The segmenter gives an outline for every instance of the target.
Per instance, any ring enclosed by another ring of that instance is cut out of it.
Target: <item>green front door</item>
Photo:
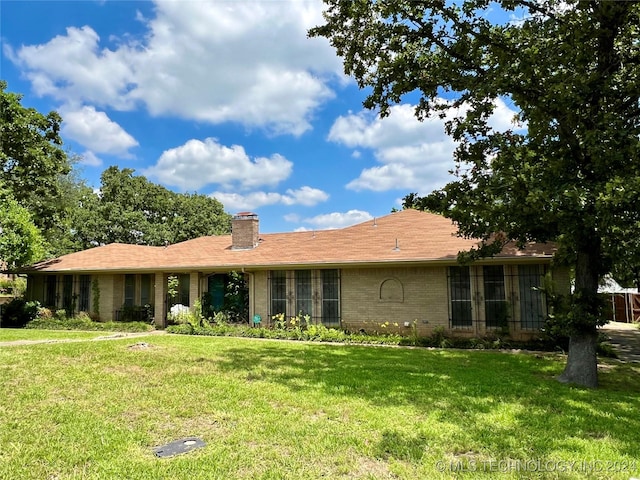
[[[220,312],[224,306],[226,282],[227,275],[220,274],[208,276],[208,288],[210,307],[214,312]]]

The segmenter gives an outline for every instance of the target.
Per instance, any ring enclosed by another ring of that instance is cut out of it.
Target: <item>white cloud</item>
[[[85,106],[80,109],[72,109],[68,107],[63,107],[60,112],[64,119],[62,130],[63,135],[75,141],[94,152],[129,157],[129,149],[138,145],[138,142],[119,125],[111,120],[105,113],[96,111],[94,107]]]
[[[102,47],[100,37],[90,26],[69,27],[65,35],[60,35],[43,44],[22,46],[16,49],[6,48],[6,55],[20,66],[38,94],[49,95],[69,104],[90,104],[129,111],[143,104],[152,115],[176,116],[211,123],[236,122],[251,128],[264,128],[270,132],[299,135],[311,128],[310,120],[316,108],[335,94],[326,86],[323,76],[340,77],[342,64],[325,39],[307,39],[307,29],[322,22],[322,2],[318,0],[305,1],[181,2],[156,0],[153,18],[147,19],[137,12],[135,19],[146,26],[146,34],[138,39],[124,35],[113,49]]]
[[[297,214],[293,213],[291,214],[287,214],[283,217],[285,221],[293,223],[296,223],[300,221],[300,216]]]
[[[304,222],[313,226],[319,229],[331,229],[342,228],[367,221],[373,219],[373,216],[367,212],[353,209],[346,212],[334,212],[332,213],[319,215],[314,217],[305,219]]]
[[[454,167],[453,155],[456,145],[450,137],[445,134],[444,127],[445,120],[434,117],[421,122],[414,116],[414,106],[407,104],[391,106],[389,117],[381,118],[367,111],[339,117],[334,123],[328,136],[329,140],[353,148],[367,148],[372,150],[380,165],[365,169],[361,173],[359,177],[348,183],[347,188],[358,191],[364,190],[383,191],[394,189],[412,190],[421,193],[427,193],[444,185],[449,179],[449,171]],[[512,110],[501,100],[497,100],[496,109],[489,123],[498,130],[513,128],[513,118],[516,112]]]
[[[279,204],[289,206],[297,205],[310,206],[314,206],[327,200],[329,195],[320,190],[306,186],[296,190],[288,189],[284,195],[276,192],[253,192],[245,194],[224,192],[214,192],[210,196],[214,197],[223,203],[226,211],[230,212],[242,210],[251,210],[266,206]],[[298,221],[291,219],[295,217],[289,217],[289,221]]]
[[[296,190],[288,189],[283,197],[283,203],[287,205],[291,204],[309,206],[314,206],[329,199],[329,195],[324,191],[307,186],[304,186]]]
[[[245,189],[268,185],[274,186],[291,176],[293,163],[277,153],[267,157],[250,158],[242,146],[236,145],[229,147],[222,145],[215,138],[208,138],[203,141],[193,139],[188,141],[182,146],[164,151],[155,165],[147,169],[143,173],[150,177],[158,179],[161,183],[178,187],[183,190],[198,190],[206,185],[215,184],[230,188],[235,187]]]
[[[101,166],[103,162],[102,161],[101,159],[96,156],[94,152],[87,150],[81,156],[81,158],[80,163],[84,165],[91,166]]]
[[[69,27],[66,35],[58,35],[45,44],[22,46],[15,51],[8,47],[6,49],[12,59],[24,70],[36,93],[40,95],[49,95],[66,103],[90,103],[100,105],[107,105],[120,109],[130,109],[133,105],[127,91],[128,86],[134,77],[133,63],[129,61],[133,52],[126,46],[117,51],[99,48],[99,37],[95,31],[87,25],[81,28]]]
[[[446,180],[448,171],[453,166],[452,157],[455,144],[444,132],[442,120],[428,119],[422,123],[414,117],[414,107],[406,104],[391,107],[390,117],[382,119],[368,112],[362,112],[341,117],[336,120],[330,131],[328,139],[351,148],[367,148],[372,150],[380,165],[365,169],[361,172],[360,176],[349,183],[346,188],[358,191],[364,190],[383,191],[392,189],[415,190],[432,189],[443,184]]]

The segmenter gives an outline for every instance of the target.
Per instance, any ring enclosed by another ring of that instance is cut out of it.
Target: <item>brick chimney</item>
[[[237,250],[241,250],[252,249],[258,246],[259,232],[259,220],[257,214],[250,212],[240,212],[235,215],[232,220],[232,249]]]

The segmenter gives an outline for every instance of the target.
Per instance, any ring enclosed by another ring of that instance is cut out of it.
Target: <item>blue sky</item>
[[[67,149],[82,158],[79,171],[88,184],[98,188],[100,173],[110,165],[135,169],[136,173],[178,192],[195,192],[217,197],[229,213],[250,210],[260,215],[262,232],[338,228],[388,214],[408,192],[427,193],[451,180],[453,142],[445,136],[441,120],[416,121],[411,100],[393,107],[390,116],[382,120],[361,106],[366,93],[342,73],[342,62],[325,39],[307,39],[307,29],[322,23],[320,0],[106,1],[33,1],[3,0],[0,5],[0,37],[2,41],[0,77],[8,82],[8,90],[24,94],[23,104],[45,112],[56,109],[64,119],[62,134]],[[496,126],[509,126],[515,111],[500,101],[493,120]]]

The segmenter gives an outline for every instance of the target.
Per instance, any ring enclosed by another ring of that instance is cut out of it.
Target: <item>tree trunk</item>
[[[591,332],[578,332],[570,336],[567,363],[564,372],[556,378],[563,383],[572,383],[591,388],[595,388],[598,386],[597,365],[597,353],[596,355],[598,333],[595,329]]]
[[[557,380],[563,383],[571,383],[595,389],[598,385],[597,368],[597,343],[598,333],[596,327],[596,321],[590,319],[597,319],[600,314],[597,301],[592,301],[597,297],[598,283],[600,278],[601,262],[601,253],[599,237],[592,235],[584,243],[577,253],[575,273],[575,295],[580,308],[576,311],[586,318],[581,318],[571,326],[568,357],[565,369]]]

